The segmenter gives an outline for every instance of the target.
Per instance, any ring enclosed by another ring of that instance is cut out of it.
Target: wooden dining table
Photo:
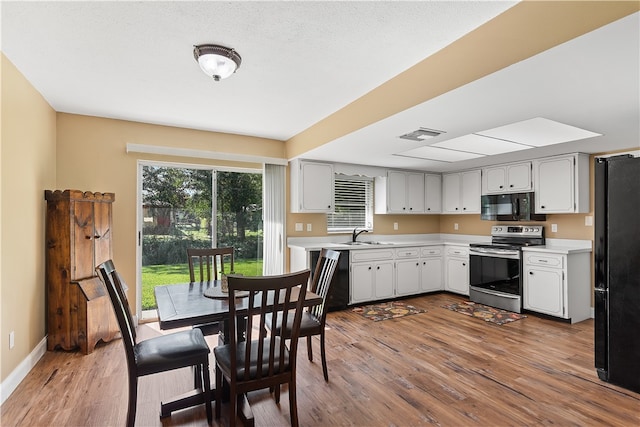
[[[156,286],[154,290],[160,329],[164,330],[218,322],[222,324],[219,336],[219,344],[227,343],[226,331],[228,331],[229,309],[229,302],[228,297],[207,297],[204,293],[220,295],[219,288],[222,283],[218,280],[204,282],[193,282]],[[204,403],[204,395],[196,389],[179,396],[168,402],[161,402],[161,417],[168,417],[174,411],[198,405]],[[253,414],[246,396],[239,406],[239,414],[243,420],[244,425],[253,425]],[[308,307],[322,303],[322,297],[308,290],[305,295],[304,306]],[[236,298],[236,315],[245,317],[248,313],[247,297],[243,298]],[[297,299],[299,295],[295,287],[290,298]],[[269,305],[276,303],[273,298],[268,301]],[[259,294],[256,298],[260,298]]]

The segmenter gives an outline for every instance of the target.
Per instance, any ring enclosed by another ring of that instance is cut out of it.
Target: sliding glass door
[[[153,291],[155,286],[189,281],[189,273],[185,249],[234,246],[236,259],[235,266],[236,272],[253,276],[262,274],[262,172],[253,170],[217,170],[209,167],[141,162],[139,167],[140,189],[139,199],[141,218],[139,242],[141,308],[145,317],[155,317],[155,302]]]

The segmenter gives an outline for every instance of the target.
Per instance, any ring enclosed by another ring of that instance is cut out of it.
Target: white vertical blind
[[[372,229],[373,225],[373,179],[364,177],[336,177],[334,181],[335,198],[334,203],[334,212],[327,214],[327,225],[328,231],[332,232],[349,231],[356,227]]]
[[[286,215],[285,208],[285,183],[286,181],[285,166],[270,164],[264,164],[263,183],[263,227],[264,231],[263,250],[263,275],[276,275],[284,273],[284,235]]]

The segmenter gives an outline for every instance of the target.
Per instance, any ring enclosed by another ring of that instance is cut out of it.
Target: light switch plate
[[[303,223],[295,223],[295,231],[300,232],[304,231],[303,230]]]
[[[585,216],[585,226],[593,226],[593,216]]]
[[[555,233],[558,231],[558,227],[557,224],[551,224],[551,230],[554,234]]]

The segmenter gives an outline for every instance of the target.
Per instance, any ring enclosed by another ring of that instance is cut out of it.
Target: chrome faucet
[[[356,242],[357,237],[361,234],[365,232],[369,232],[369,230],[365,229],[363,229],[357,232],[358,227],[355,227],[352,234],[352,242]]]

